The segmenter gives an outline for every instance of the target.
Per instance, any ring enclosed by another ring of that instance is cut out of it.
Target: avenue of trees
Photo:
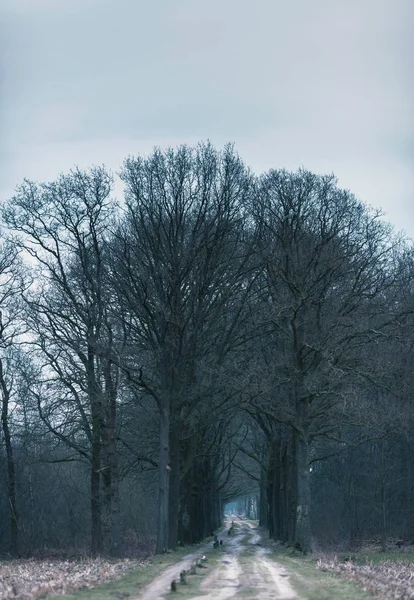
[[[16,556],[52,552],[119,555],[153,549],[159,552],[203,539],[222,525],[225,504],[232,502],[269,529],[270,535],[305,552],[317,544],[356,547],[367,537],[408,541],[414,539],[414,417],[411,398],[414,333],[414,253],[409,241],[397,235],[378,213],[338,186],[334,176],[276,170],[255,176],[230,145],[219,151],[207,143],[127,158],[118,176],[124,184],[124,197],[114,199],[114,178],[105,168],[75,169],[50,183],[23,181],[2,208],[0,259],[0,382],[2,441],[0,460],[0,552]]]

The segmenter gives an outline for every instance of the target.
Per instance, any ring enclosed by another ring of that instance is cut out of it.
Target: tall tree
[[[29,254],[36,270],[37,280],[26,295],[27,316],[44,359],[43,374],[48,394],[64,390],[60,395],[62,402],[54,405],[61,420],[67,418],[67,423],[80,424],[87,450],[83,449],[75,429],[66,434],[42,413],[42,398],[38,396],[38,403],[41,416],[55,434],[67,444],[89,458],[91,467],[90,485],[91,493],[92,552],[96,554],[103,551],[101,479],[103,481],[112,505],[110,512],[111,551],[115,554],[119,552],[120,534],[115,422],[117,387],[117,371],[112,331],[108,313],[111,297],[108,285],[105,248],[108,228],[115,207],[110,199],[112,180],[103,168],[94,168],[87,172],[75,170],[51,183],[38,184],[25,180],[3,211],[3,219],[16,234],[15,242]]]
[[[252,211],[257,227],[257,252],[262,262],[265,287],[263,304],[269,329],[270,343],[262,347],[260,362],[268,365],[269,386],[256,405],[261,412],[291,427],[294,435],[297,501],[295,542],[305,551],[309,549],[311,540],[309,447],[315,437],[332,435],[338,424],[335,417],[351,379],[369,374],[373,366],[369,352],[361,353],[361,348],[384,336],[394,319],[396,295],[398,291],[396,260],[398,240],[393,237],[389,226],[380,219],[381,215],[358,202],[349,192],[338,189],[334,176],[321,176],[302,170],[296,173],[272,171],[260,178]]]
[[[159,513],[157,551],[176,545],[180,495],[180,456],[183,433],[197,425],[201,410],[211,412],[217,399],[217,384],[226,354],[233,343],[250,283],[246,277],[247,263],[242,222],[243,208],[251,188],[251,176],[230,146],[218,153],[208,144],[192,149],[182,146],[178,150],[156,151],[147,159],[131,158],[126,161],[121,176],[125,184],[127,212],[114,250],[117,287],[125,317],[125,327],[129,333],[131,354],[127,361],[130,376],[134,366],[134,381],[155,400],[160,418],[159,453]],[[208,410],[203,403],[208,399]]]
[[[10,553],[14,556],[18,555],[19,550],[18,535],[18,521],[19,517],[16,490],[16,470],[10,421],[11,404],[17,377],[18,347],[17,345],[24,331],[24,325],[21,318],[21,294],[24,288],[25,282],[23,267],[16,248],[13,244],[3,243],[0,248],[0,384],[2,429],[5,447],[7,464],[7,478],[8,500],[10,515],[9,521],[10,525]]]

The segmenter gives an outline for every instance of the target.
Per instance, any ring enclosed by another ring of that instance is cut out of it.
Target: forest
[[[141,552],[160,552],[202,540],[220,527],[226,507],[235,502],[267,529],[270,536],[305,553],[319,547],[357,549],[366,539],[402,544],[414,540],[414,416],[412,407],[414,322],[414,251],[410,240],[394,230],[381,213],[339,186],[335,175],[277,169],[256,175],[246,165],[231,144],[219,150],[207,142],[191,146],[155,150],[148,156],[128,157],[117,175],[98,165],[84,171],[76,167],[51,182],[22,181],[1,209],[0,283],[0,373],[1,407],[0,504],[0,554],[4,556],[133,556]]]

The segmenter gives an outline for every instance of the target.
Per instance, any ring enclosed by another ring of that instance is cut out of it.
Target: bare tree
[[[164,152],[157,150],[147,159],[131,158],[126,161],[121,176],[125,184],[127,211],[126,217],[120,228],[114,252],[117,258],[114,270],[130,342],[129,346],[131,354],[124,363],[130,376],[140,388],[153,398],[158,408],[160,421],[159,454],[159,497],[158,552],[176,544],[180,491],[180,449],[182,433],[193,423],[196,427],[207,388],[210,392],[210,415],[213,408],[214,396],[213,390],[225,357],[234,339],[250,283],[246,278],[247,264],[242,225],[243,206],[251,188],[251,176],[229,146],[220,154],[209,145],[201,145],[195,149],[185,147]]]
[[[32,258],[38,279],[25,296],[28,309],[27,318],[35,335],[35,340],[43,356],[43,377],[49,393],[54,389],[64,389],[63,402],[58,404],[58,411],[75,429],[67,434],[42,412],[42,400],[38,397],[40,414],[52,431],[70,446],[89,458],[91,466],[91,481],[92,552],[97,554],[103,550],[102,531],[102,503],[100,485],[103,479],[112,507],[110,511],[111,551],[115,554],[119,551],[120,535],[115,419],[118,378],[112,332],[107,310],[110,303],[105,251],[108,228],[115,206],[110,200],[112,180],[103,168],[94,168],[87,172],[76,170],[52,183],[41,184],[25,181],[3,211],[3,218],[13,232],[17,233],[16,242]],[[76,430],[80,426],[84,435],[80,442]],[[87,450],[81,447],[85,442]]]
[[[21,319],[21,294],[25,285],[23,269],[16,247],[9,243],[3,243],[0,249],[0,373],[1,413],[2,428],[7,460],[7,477],[8,499],[10,514],[10,553],[14,556],[18,555],[18,522],[19,518],[16,495],[16,471],[10,422],[11,400],[14,393],[17,356],[17,345],[24,330],[24,325]]]
[[[333,537],[348,535],[350,544],[358,544],[362,527],[370,534],[379,533],[385,549],[388,533],[412,533],[414,479],[412,441],[413,254],[382,220],[381,215],[358,202],[349,192],[338,189],[334,176],[272,171],[255,179],[229,145],[219,152],[207,143],[194,148],[182,147],[126,160],[120,176],[126,188],[122,211],[111,198],[112,177],[102,168],[75,170],[51,183],[24,182],[2,212],[11,242],[0,248],[0,387],[5,454],[1,458],[0,522],[4,541],[10,528],[11,552],[18,553],[18,536],[30,550],[61,543],[47,519],[51,510],[75,548],[85,544],[90,522],[92,553],[120,553],[121,519],[130,539],[143,528],[152,537],[158,512],[157,550],[161,552],[181,542],[196,542],[220,525],[224,502],[237,499],[241,508],[258,515],[271,534],[307,552],[311,546],[311,511],[315,533],[326,536],[325,515],[329,515]],[[19,250],[31,274],[31,285],[23,285]],[[76,492],[76,510],[65,496]],[[343,507],[342,522],[335,513],[337,504]],[[53,486],[56,491],[52,500],[46,491]]]
[[[396,294],[398,290],[396,262],[400,242],[393,237],[389,226],[380,219],[381,215],[360,204],[349,192],[338,189],[334,176],[321,177],[306,171],[294,173],[271,171],[260,179],[252,210],[257,226],[257,251],[262,261],[265,286],[262,307],[267,319],[270,344],[263,347],[258,359],[271,375],[267,391],[258,380],[255,389],[261,392],[255,406],[262,413],[292,428],[294,433],[297,501],[295,541],[304,552],[311,547],[309,445],[316,437],[333,435],[337,426],[335,415],[344,398],[351,378],[365,377],[372,367],[369,354],[361,355],[361,348],[383,337],[394,322]]]

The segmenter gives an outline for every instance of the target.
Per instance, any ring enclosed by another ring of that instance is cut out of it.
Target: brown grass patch
[[[344,561],[335,556],[330,558],[326,557],[318,560],[317,565],[320,570],[332,573],[342,578],[354,581],[364,590],[376,597],[391,600],[412,600],[414,597],[414,564],[410,562],[398,562],[387,560],[376,563],[371,562],[364,565],[359,565],[352,560]]]
[[[131,570],[148,565],[150,561],[125,559],[112,561],[100,558],[98,559],[86,559],[81,561],[37,560],[9,560],[0,562],[0,599],[33,600],[51,595],[60,595],[65,594],[99,585],[108,581],[118,579]]]

